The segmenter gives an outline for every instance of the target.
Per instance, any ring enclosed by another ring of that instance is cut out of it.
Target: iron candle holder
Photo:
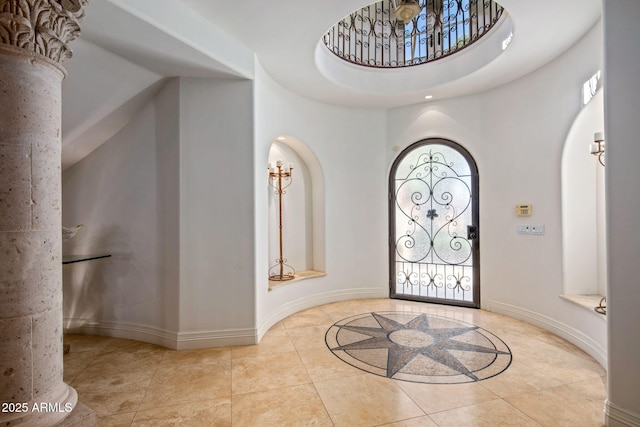
[[[279,257],[274,265],[269,270],[269,280],[274,281],[287,281],[295,278],[295,270],[291,266],[287,264],[287,260],[283,256],[283,230],[282,211],[283,195],[286,194],[286,190],[292,183],[292,176],[293,166],[290,162],[287,167],[283,167],[283,162],[278,160],[275,167],[268,165],[268,173],[269,185],[274,189],[274,193],[278,196],[279,234]]]

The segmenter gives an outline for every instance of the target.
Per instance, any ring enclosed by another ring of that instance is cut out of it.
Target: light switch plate
[[[536,235],[544,235],[545,233],[545,225],[541,224],[543,225],[532,225],[531,228],[531,234]]]

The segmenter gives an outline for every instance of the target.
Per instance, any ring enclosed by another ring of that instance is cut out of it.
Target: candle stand
[[[274,189],[274,193],[278,196],[279,234],[279,257],[274,265],[269,270],[269,280],[274,281],[286,281],[295,278],[295,270],[290,265],[286,264],[287,260],[283,256],[283,233],[282,210],[282,198],[286,193],[285,189],[291,185],[292,181],[292,174],[293,166],[290,162],[288,166],[283,168],[283,162],[278,159],[275,169],[270,163],[268,166],[268,173],[269,185]]]

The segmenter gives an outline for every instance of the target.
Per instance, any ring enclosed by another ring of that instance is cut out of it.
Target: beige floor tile
[[[272,354],[268,355],[247,358],[235,359],[232,362],[232,394],[235,395],[309,383],[311,380],[297,352],[293,352]]]
[[[96,376],[83,379],[77,378],[71,385],[76,389],[79,399],[90,408],[96,411],[96,416],[101,416],[131,412],[137,410],[144,397],[153,375],[153,371],[147,370],[142,372],[126,373],[112,373],[106,376]]]
[[[118,414],[114,415],[110,415],[97,417],[97,427],[129,427],[136,413],[134,412],[130,412],[128,413]]]
[[[326,312],[345,311],[350,311],[354,314],[359,314],[367,311],[366,304],[364,304],[362,300],[355,299],[357,300],[349,300],[336,302],[319,306],[318,307]]]
[[[398,381],[398,386],[415,401],[418,406],[428,415],[438,412],[481,403],[488,401],[499,399],[497,395],[488,390],[478,383],[448,384],[427,384]]]
[[[222,399],[207,400],[140,411],[136,414],[131,427],[226,427],[231,426],[231,400],[228,398],[220,398]]]
[[[359,375],[356,376],[314,383],[323,402],[335,426],[340,427],[373,426],[418,417],[426,414],[399,388],[393,380],[372,375]]]
[[[159,349],[161,350],[165,350],[165,348],[154,344],[138,341],[127,339],[115,338],[111,338],[106,347],[103,349],[104,353],[117,352],[125,352],[129,353],[142,352],[148,352]]]
[[[497,426],[504,427],[539,427],[539,424],[503,400],[496,400],[474,405],[432,414],[429,416],[434,420],[438,427],[493,427]]]
[[[523,335],[506,333],[501,334],[509,337],[510,347],[512,351],[526,356],[527,362],[537,361],[558,363],[568,359],[574,358],[571,353],[546,342],[540,337],[535,335],[534,330],[531,330]]]
[[[318,308],[325,312],[332,322],[335,322],[349,317],[355,315],[370,312],[364,305],[357,301],[346,301],[330,304],[325,305],[318,307]]]
[[[231,347],[231,355],[232,359],[251,357],[295,351],[295,348],[291,339],[285,328],[278,328],[276,329],[270,329],[263,337],[261,341],[258,345],[241,346]]]
[[[65,355],[63,360],[64,364],[63,377],[65,382],[70,383],[101,353],[98,351],[93,351],[71,352]]]
[[[603,417],[602,413],[604,402],[598,399],[594,399],[571,387],[564,385],[532,393],[508,397],[504,400],[544,426],[553,427],[575,427],[602,426]]]
[[[379,426],[380,427],[439,427],[429,417],[425,415],[420,417],[399,421]]]
[[[282,321],[286,329],[291,329],[312,326],[319,326],[326,325],[328,327],[335,322],[323,310],[316,307],[293,314]]]
[[[425,312],[433,315],[468,323],[475,324],[481,314],[478,310],[466,309],[458,307],[443,305],[424,305],[420,304],[416,310],[421,312]]]
[[[373,300],[364,300],[363,303],[366,304],[366,312],[379,311],[403,311],[404,308],[407,311],[413,311],[411,303],[399,300],[385,299],[375,299]]]
[[[533,370],[521,362],[520,358],[516,358],[508,368],[497,376],[481,381],[481,385],[502,398],[507,396],[533,392],[540,389],[554,387],[562,384],[561,382],[549,377],[543,372]]]
[[[300,350],[314,348],[327,348],[325,340],[325,336],[328,328],[327,326],[311,326],[309,327],[297,328],[289,330],[288,333],[296,350]]]
[[[289,426],[293,427],[306,426],[329,426],[333,425],[313,385],[309,384],[301,385],[233,396],[232,401],[233,408],[232,413],[233,427],[240,427],[275,426],[282,427]]]
[[[171,366],[158,369],[139,408],[141,410],[170,406],[178,404],[223,397],[231,397],[231,361],[220,361],[220,362],[199,365]]]
[[[317,348],[313,349],[299,350],[298,353],[309,375],[314,382],[323,381],[330,379],[366,374],[365,372],[346,363],[335,356],[326,348]]]
[[[80,374],[78,378],[84,378],[106,376],[117,373],[134,372],[141,370],[147,370],[157,368],[165,353],[166,349],[156,345],[128,340],[113,339],[93,360]]]
[[[505,316],[496,315],[495,313],[481,312],[483,314],[488,314],[475,316],[471,323],[484,329],[500,337],[504,336],[505,330],[505,325],[508,325],[509,321]]]
[[[557,427],[600,426],[606,391],[605,370],[588,355],[563,339],[524,322],[486,311],[389,299],[370,299],[339,302],[305,310],[277,323],[267,332],[259,345],[198,350],[174,351],[150,344],[117,338],[65,335],[64,342],[71,344],[71,352],[64,357],[64,378],[78,391],[80,400],[96,411],[99,426],[162,425],[221,425],[270,427],[310,425],[412,427],[495,425],[540,425]],[[337,321],[371,311],[398,311],[421,312],[453,319],[482,327],[505,341],[515,355],[511,367],[497,376],[477,383],[432,385],[395,381],[369,374],[351,366],[331,354],[325,343],[326,330]]]
[[[566,384],[570,387],[579,391],[584,394],[590,398],[603,401],[603,403],[607,396],[606,389],[606,378],[604,377],[597,378]]]
[[[606,371],[595,361],[588,361],[576,360],[572,361],[562,360],[550,356],[549,360],[539,359],[532,360],[528,359],[522,362],[523,365],[530,369],[530,372],[535,372],[539,375],[542,374],[548,380],[564,384],[591,379],[596,379],[602,377]]]
[[[270,331],[286,330],[282,321],[280,321],[273,325],[269,330]]]
[[[181,351],[170,350],[166,350],[159,365],[162,368],[170,366],[179,366],[199,364],[205,364],[218,363],[222,361],[231,361],[231,348],[211,348],[209,349],[179,350]]]
[[[70,353],[89,351],[100,351],[105,349],[105,348],[113,338],[108,337],[96,336],[73,334],[65,334],[63,340],[64,344],[70,345]]]

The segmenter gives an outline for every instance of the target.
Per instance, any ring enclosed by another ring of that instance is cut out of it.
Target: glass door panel
[[[398,298],[479,307],[479,295],[478,184],[477,168],[470,154],[459,145],[445,139],[428,139],[414,144],[402,152],[392,167],[390,179],[390,294],[392,298]]]

